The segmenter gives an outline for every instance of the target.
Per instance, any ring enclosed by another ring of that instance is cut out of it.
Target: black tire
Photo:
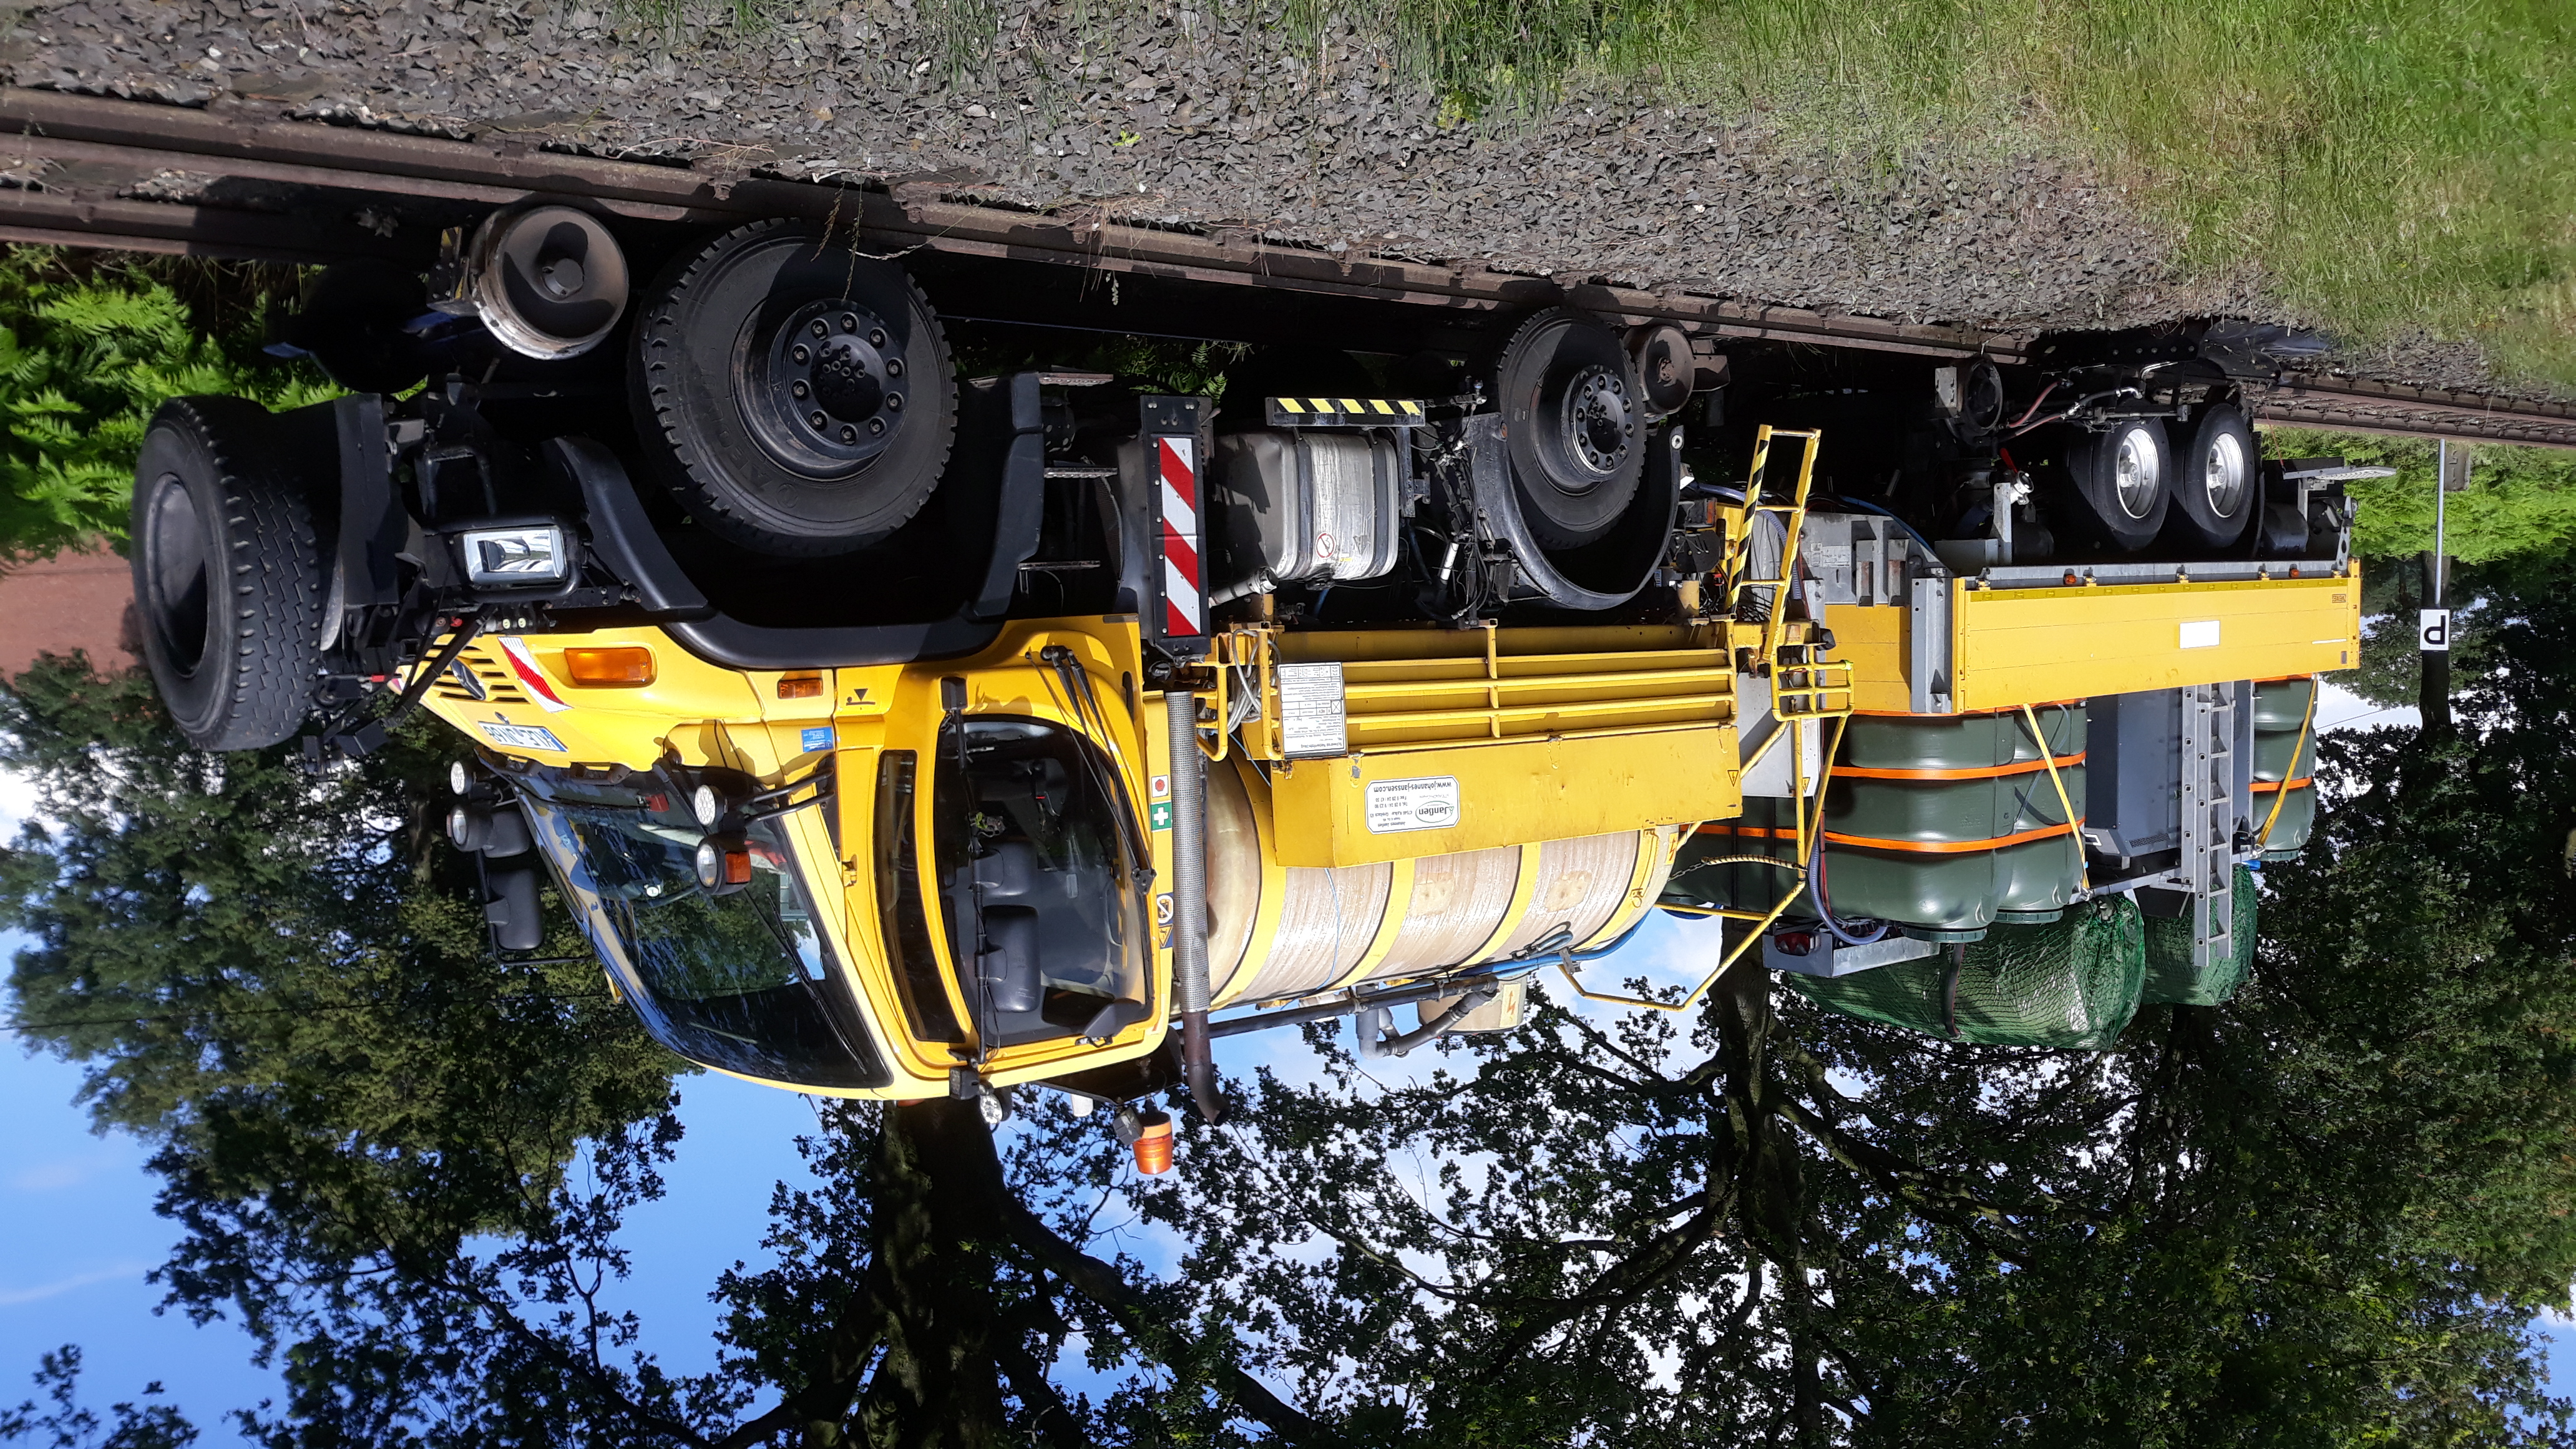
[[[1621,338],[1590,313],[1556,307],[1531,317],[1513,334],[1500,355],[1496,376],[1515,491],[1528,530],[1547,549],[1570,549],[1593,543],[1610,533],[1637,492],[1648,441],[1644,389]]]
[[[312,701],[326,572],[307,494],[314,483],[278,421],[255,403],[221,396],[167,401],[154,416],[139,453],[132,517],[132,564],[146,660],[166,709],[190,744],[209,750],[258,750],[284,741],[299,730]]]
[[[2210,550],[2230,550],[2240,543],[2260,509],[2259,449],[2242,412],[2233,405],[2217,402],[2204,410],[2190,434],[2189,444],[2177,451],[2169,484],[2175,504],[2166,526],[2185,545]]]
[[[2122,421],[2106,431],[2078,433],[2065,451],[2066,487],[2072,495],[2057,512],[2093,543],[2121,552],[2135,552],[2151,544],[2163,528],[2171,506],[2172,459],[2163,424],[2154,418]]]
[[[956,391],[948,349],[931,307],[900,266],[854,252],[815,222],[773,219],[741,227],[675,263],[656,283],[639,318],[631,377],[648,464],[703,527],[729,542],[777,556],[824,556],[851,552],[891,534],[927,502],[947,462],[955,428]]]

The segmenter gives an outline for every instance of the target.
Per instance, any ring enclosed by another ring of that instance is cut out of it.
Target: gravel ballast
[[[869,0],[788,10],[745,29],[694,11],[681,31],[575,4],[510,7],[457,0],[74,0],[1,15],[0,72],[16,85],[284,111],[302,117],[447,134],[503,134],[610,154],[686,157],[703,166],[805,177],[935,182],[953,198],[1248,231],[1329,248],[1662,288],[1826,311],[2031,331],[2228,313],[2297,322],[2263,299],[2255,275],[2185,274],[2171,234],[2085,163],[1983,138],[1886,163],[1797,142],[1760,117],[1589,95],[1510,124],[1441,124],[1435,98],[1397,74],[1383,48],[1351,32],[1294,40],[1269,10],[1134,8],[1120,21],[1049,3]],[[2413,380],[2475,385],[2485,371],[2463,348],[2390,351],[2384,368]]]

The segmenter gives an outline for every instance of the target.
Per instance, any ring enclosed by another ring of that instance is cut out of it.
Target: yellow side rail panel
[[[1734,726],[1730,723],[1521,739],[1287,762],[1271,776],[1278,863],[1299,867],[1349,866],[1734,817],[1741,813],[1741,775]]]
[[[1954,580],[1951,591],[1955,710],[1989,712],[2034,703],[2243,680],[2321,673],[2353,667],[2359,656],[2361,587],[2357,570],[2339,577],[1972,591],[1969,580]]]

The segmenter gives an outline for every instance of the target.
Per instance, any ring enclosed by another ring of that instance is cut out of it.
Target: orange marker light
[[[650,649],[633,646],[614,647],[573,647],[565,651],[567,673],[574,684],[589,687],[637,688],[651,685],[656,679],[655,661]]]
[[[819,676],[783,677],[777,683],[776,692],[779,699],[786,700],[819,698],[823,692],[823,682]]]
[[[1170,1115],[1156,1110],[1142,1115],[1142,1132],[1132,1145],[1137,1169],[1142,1175],[1158,1175],[1169,1170],[1173,1162],[1173,1130]]]

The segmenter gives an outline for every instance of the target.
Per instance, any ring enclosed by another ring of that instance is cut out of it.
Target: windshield
[[[821,1089],[881,1086],[891,1081],[858,1017],[798,870],[791,836],[779,818],[756,822],[746,834],[752,866],[750,884],[726,894],[712,895],[698,884],[693,860],[702,832],[685,811],[686,792],[657,772],[610,785],[543,770],[520,780],[539,845],[553,863],[595,947],[650,1033],[670,1049],[701,1065]]]
[[[953,962],[968,963],[960,982],[978,1038],[989,1047],[1069,1037],[1104,1040],[1148,1015],[1148,940],[1136,869],[1112,769],[1091,745],[1066,728],[1031,719],[976,717],[942,727],[934,773],[932,863]]]

